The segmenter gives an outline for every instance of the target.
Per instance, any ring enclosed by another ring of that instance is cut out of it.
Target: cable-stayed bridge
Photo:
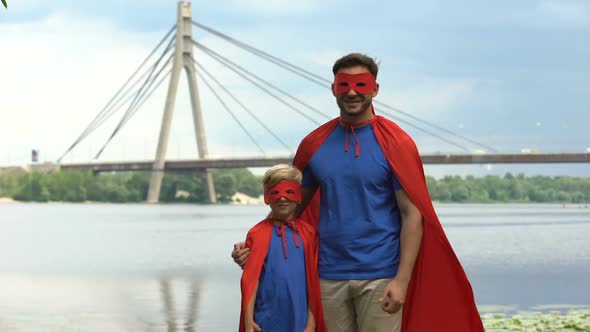
[[[327,91],[331,88],[331,81],[306,69],[286,61],[192,19],[190,3],[179,2],[177,21],[135,71],[61,156],[56,164],[62,170],[91,170],[95,172],[128,171],[147,171],[152,172],[147,200],[152,203],[158,201],[163,174],[168,171],[177,172],[182,171],[199,172],[204,178],[210,202],[216,201],[214,185],[208,169],[230,167],[264,167],[291,161],[294,149],[269,124],[216,77],[215,73],[207,68],[200,59],[204,56],[230,71],[282,106],[290,110],[304,121],[311,122],[317,126],[334,117],[257,74],[193,38],[193,28],[199,29],[242,50]],[[461,150],[464,154],[438,154],[421,156],[425,164],[514,163],[561,163],[590,162],[590,153],[568,154],[564,153],[548,154],[504,154],[489,144],[477,141],[380,101],[375,100],[374,105],[377,112],[395,121],[405,128],[422,132],[450,147]],[[202,86],[206,87],[262,156],[267,155],[263,144],[257,140],[243,120],[229,105],[235,104],[287,151],[289,155],[271,158],[259,157],[220,159],[210,159],[199,91]],[[168,89],[155,159],[144,161],[118,162],[97,162],[104,151],[144,104],[167,79]],[[193,160],[165,161],[180,77],[183,69],[187,75],[198,155]],[[96,154],[93,162],[69,164],[63,163],[64,158],[74,150],[94,132],[121,110],[125,110],[118,123]],[[473,147],[477,147],[480,153],[472,153]]]

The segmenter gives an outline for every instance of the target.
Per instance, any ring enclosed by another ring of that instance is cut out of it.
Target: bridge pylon
[[[178,2],[177,29],[175,44],[175,52],[173,61],[173,65],[161,127],[156,156],[153,166],[147,198],[147,203],[157,203],[159,199],[164,172],[165,158],[169,139],[169,135],[180,76],[182,69],[186,71],[189,88],[199,159],[207,159],[208,152],[200,103],[199,93],[196,78],[196,70],[193,59],[194,59],[192,40],[192,11],[190,2]],[[206,168],[199,173],[202,175],[205,188],[210,203],[216,203],[216,195],[212,175]]]

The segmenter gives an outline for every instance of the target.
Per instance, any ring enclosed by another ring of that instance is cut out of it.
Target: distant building
[[[175,193],[175,198],[181,198],[186,199],[190,197],[190,192],[182,190],[177,190],[176,195]]]
[[[29,165],[25,165],[21,168],[28,172],[52,172],[59,171],[61,165],[50,162],[45,162],[43,163],[34,163]]]
[[[231,200],[231,204],[244,205],[260,205],[264,204],[264,201],[263,196],[257,197],[259,198],[252,197],[242,193],[238,192],[232,196]]]

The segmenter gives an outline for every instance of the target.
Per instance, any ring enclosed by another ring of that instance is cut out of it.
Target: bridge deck
[[[436,164],[440,165],[449,164],[495,164],[502,163],[506,164],[551,163],[590,163],[590,153],[555,153],[553,154],[493,154],[471,155],[446,155],[442,154],[426,155],[421,156],[424,164]],[[165,164],[165,171],[183,171],[196,170],[208,168],[232,168],[255,167],[269,167],[279,163],[290,163],[293,157],[275,157],[273,158],[216,159],[167,161]],[[95,172],[134,171],[152,171],[153,161],[137,161],[133,162],[103,162],[68,164],[59,165],[61,170],[91,170]]]

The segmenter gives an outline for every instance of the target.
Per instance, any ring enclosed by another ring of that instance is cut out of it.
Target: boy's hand
[[[383,311],[392,314],[400,310],[404,304],[408,283],[394,278],[386,287],[383,294],[379,299]]]
[[[234,244],[234,247],[231,256],[236,264],[237,264],[243,269],[245,264],[246,264],[250,251],[250,249],[245,247],[245,242],[239,242]]]
[[[262,331],[262,330],[257,323],[253,320],[249,321],[251,322],[246,322],[245,327],[246,332],[258,332]]]
[[[307,326],[306,326],[304,330],[304,332],[314,332],[316,331],[315,327]]]

